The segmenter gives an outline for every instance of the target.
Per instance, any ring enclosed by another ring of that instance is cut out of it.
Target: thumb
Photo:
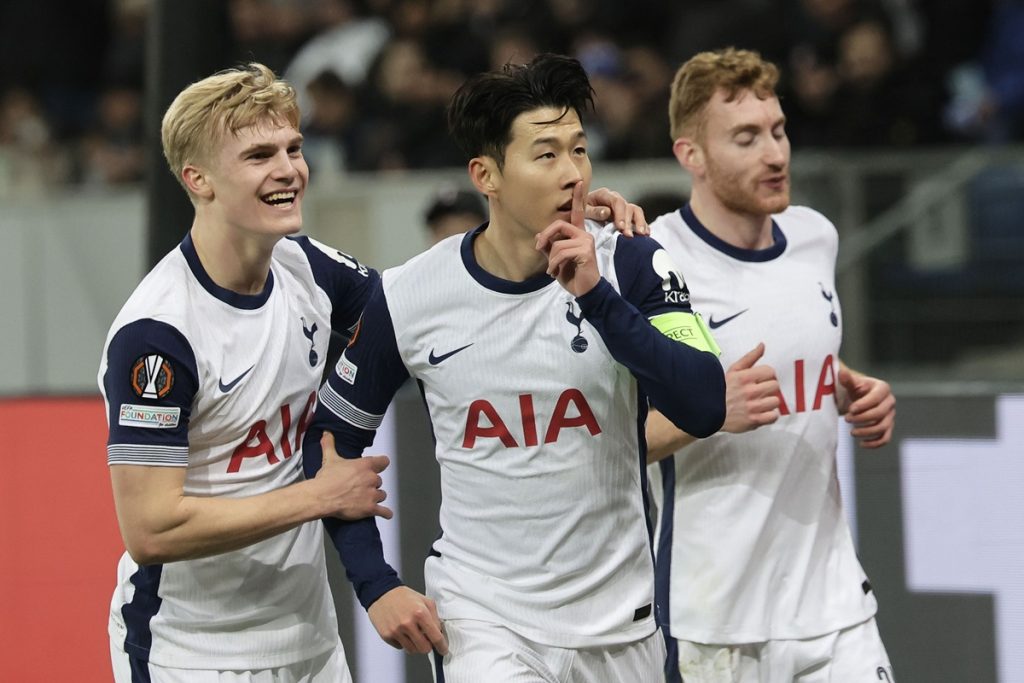
[[[384,455],[379,455],[377,456],[366,456],[363,458],[369,461],[371,469],[376,473],[382,472],[390,465],[390,460],[388,456]]]
[[[754,366],[759,359],[763,356],[765,349],[765,344],[762,342],[733,363],[728,370],[732,371],[748,369]]]
[[[856,379],[852,372],[846,366],[841,366],[839,370],[838,379],[841,384],[849,390],[855,389],[856,384]]]
[[[320,441],[322,452],[322,466],[326,466],[330,457],[338,455],[335,450],[334,438],[332,433],[328,431],[324,431]],[[332,455],[327,454],[329,450]]]

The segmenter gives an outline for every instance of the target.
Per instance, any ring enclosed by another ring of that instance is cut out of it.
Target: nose
[[[562,155],[562,162],[560,165],[560,173],[563,178],[563,187],[571,188],[580,182],[585,180],[585,167],[588,163],[587,158],[579,159],[575,158],[570,154]]]
[[[768,141],[764,149],[764,162],[770,166],[777,167],[783,167],[787,164],[788,158],[788,138],[784,137],[776,139],[774,136],[768,136]]]
[[[273,177],[285,180],[291,180],[297,174],[296,161],[286,150],[281,150],[275,157],[275,163],[273,169]]]

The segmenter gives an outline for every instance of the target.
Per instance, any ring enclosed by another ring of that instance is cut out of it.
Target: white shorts
[[[678,641],[678,671],[684,683],[895,683],[892,668],[874,618],[859,624],[821,637],[798,640],[781,640],[739,645],[717,645]],[[666,681],[673,683],[681,680],[670,672]]]
[[[539,644],[524,638],[505,627],[488,622],[458,619],[445,621],[445,631],[449,646],[449,654],[442,658],[435,654],[431,655],[434,683],[594,683],[663,683],[664,639],[659,631],[639,641],[624,644],[589,648],[561,648]]]
[[[111,641],[111,657],[115,683],[352,683],[353,679],[349,671],[342,646],[313,659],[271,669],[226,671],[187,669],[161,666],[129,657],[119,645]]]

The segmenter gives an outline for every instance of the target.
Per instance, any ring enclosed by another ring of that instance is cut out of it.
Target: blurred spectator
[[[95,123],[85,132],[81,144],[81,178],[85,184],[102,186],[142,181],[144,169],[144,156],[142,130],[142,93],[136,88],[118,85],[106,88],[100,96]]]
[[[319,33],[300,47],[284,72],[285,78],[294,85],[298,93],[300,108],[307,118],[312,117],[312,104],[306,86],[325,71],[333,72],[351,88],[356,88],[364,82],[373,63],[391,36],[391,30],[385,20],[379,17],[361,16],[352,0],[317,0],[315,19],[318,23]]]
[[[1024,140],[1024,0],[999,0],[995,5],[988,33],[979,60],[958,66],[950,75],[950,87],[952,98],[945,112],[946,123],[954,131],[967,138],[996,143]]]
[[[303,151],[315,178],[336,175],[345,171],[350,165],[349,158],[355,142],[358,103],[355,92],[335,72],[327,70],[322,72],[307,85],[307,95],[310,103],[309,112],[303,127]]]
[[[861,17],[845,29],[839,37],[838,72],[841,80],[836,92],[832,144],[859,147],[896,146],[900,147],[936,143],[940,138],[939,118],[941,91],[934,83],[920,78],[912,62],[900,57],[894,44],[890,24],[882,14]]]
[[[445,108],[450,98],[462,80],[461,75],[439,69],[430,62],[419,41],[406,38],[388,43],[376,61],[359,99],[358,148],[352,150],[352,168],[359,170],[393,170],[442,167],[462,165],[462,158],[446,133]]]
[[[65,180],[68,174],[67,158],[54,143],[51,129],[44,117],[39,101],[26,90],[21,88],[13,88],[0,95],[0,196],[22,196],[39,193],[49,187]]]
[[[656,190],[642,194],[636,198],[635,203],[641,207],[647,220],[652,221],[658,217],[675,211],[681,208],[689,199],[688,195],[682,193],[676,190]]]
[[[432,245],[450,236],[464,233],[479,226],[488,219],[487,209],[480,195],[474,191],[466,189],[460,189],[450,185],[440,188],[431,200],[424,214],[424,223],[430,233]]]
[[[672,75],[669,68],[656,54],[642,48],[629,52],[622,51],[611,38],[599,33],[588,33],[576,41],[574,54],[587,72],[595,92],[595,111],[588,125],[589,154],[596,159],[621,160],[664,156],[670,148],[665,143],[670,138],[666,103]]]
[[[233,40],[232,55],[225,67],[257,60],[279,73],[283,72],[297,49],[313,34],[324,30],[325,25],[315,23],[319,16],[320,5],[330,0],[258,0],[228,0],[229,35]],[[311,74],[310,78],[318,73],[318,69]]]

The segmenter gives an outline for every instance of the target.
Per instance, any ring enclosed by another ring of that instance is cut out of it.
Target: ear
[[[478,191],[488,197],[493,197],[500,188],[501,182],[501,174],[494,159],[488,156],[482,156],[471,159],[468,164],[468,172],[471,182]]]
[[[191,193],[198,198],[205,199],[211,199],[213,196],[213,190],[209,178],[204,170],[196,166],[188,164],[184,166],[181,172],[182,180]]]
[[[682,137],[675,140],[673,144],[673,152],[679,164],[686,170],[696,177],[702,176],[704,172],[705,160],[703,148],[694,138]]]

